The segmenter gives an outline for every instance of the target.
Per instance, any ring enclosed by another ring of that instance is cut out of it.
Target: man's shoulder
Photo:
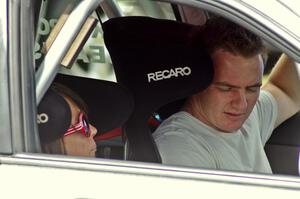
[[[262,113],[260,112],[271,113],[270,109],[271,110],[277,110],[277,104],[275,99],[272,94],[268,91],[264,90],[261,90],[260,94],[256,103],[249,117],[251,118],[255,117],[256,119]]]
[[[275,100],[276,101],[274,97],[270,91],[262,89],[259,96],[259,100]]]
[[[153,136],[155,138],[157,138],[163,135],[176,136],[180,136],[188,129],[185,129],[185,123],[189,121],[188,120],[183,112],[178,112],[172,115],[161,123],[158,128],[154,131]]]
[[[154,133],[154,135],[159,134],[162,132],[183,131],[188,131],[192,129],[195,124],[195,118],[192,118],[188,113],[184,111],[180,111],[172,115],[161,123],[157,129]]]
[[[155,141],[160,142],[158,141],[168,140],[172,139],[172,140],[176,141],[184,140],[188,142],[192,142],[196,141],[201,142],[206,142],[205,139],[213,135],[209,130],[202,125],[202,123],[188,113],[183,111],[175,114],[170,117],[163,122],[153,134],[153,137]]]

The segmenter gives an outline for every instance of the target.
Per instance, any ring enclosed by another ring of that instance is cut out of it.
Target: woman
[[[97,132],[96,128],[88,122],[87,115],[87,107],[81,98],[70,89],[60,84],[54,83],[44,97],[38,108],[38,120],[40,137],[42,150],[44,153],[57,154],[62,154],[76,156],[95,157],[97,147],[95,141],[93,139]]]

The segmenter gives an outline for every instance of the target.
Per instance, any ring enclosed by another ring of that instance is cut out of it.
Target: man
[[[201,32],[201,37],[213,61],[215,74],[211,85],[205,90],[190,97],[187,101],[182,110],[164,121],[153,135],[164,164],[241,171],[264,173],[272,173],[268,160],[264,151],[264,146],[272,133],[273,129],[300,110],[300,82],[295,64],[286,55],[282,55],[273,70],[267,83],[261,88],[263,72],[263,60],[262,56],[264,49],[261,39],[250,32],[237,25],[222,18],[217,17],[208,20]]]

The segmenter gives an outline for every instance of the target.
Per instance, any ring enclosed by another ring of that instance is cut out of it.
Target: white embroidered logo
[[[40,113],[42,114],[38,114],[37,117],[37,122],[38,124],[43,123],[47,123],[49,119],[48,115],[45,113]]]
[[[191,74],[191,72],[192,72],[190,67],[176,67],[178,68],[168,70],[158,71],[157,71],[153,73],[148,73],[147,75],[149,84],[152,81],[159,81],[164,79],[168,79],[174,77],[183,76],[187,76]]]

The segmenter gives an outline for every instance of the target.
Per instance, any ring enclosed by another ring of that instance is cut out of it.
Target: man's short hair
[[[216,50],[221,48],[227,51],[236,55],[241,55],[245,57],[250,57],[256,55],[260,53],[263,54],[265,50],[262,39],[248,30],[239,25],[236,24],[222,17],[216,16],[209,18],[205,24],[197,29],[198,33],[201,38],[201,41],[205,46],[208,52],[211,54]]]

